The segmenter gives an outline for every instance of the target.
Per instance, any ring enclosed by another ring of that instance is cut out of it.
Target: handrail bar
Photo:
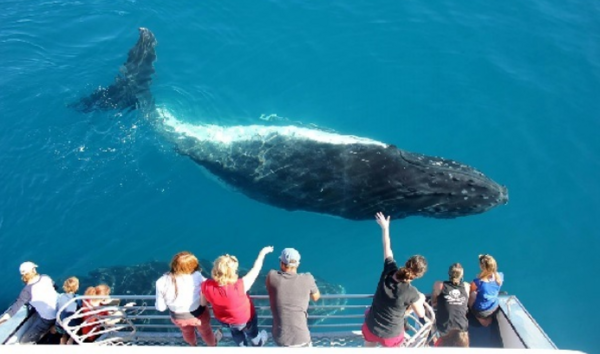
[[[57,320],[67,333],[79,344],[86,344],[93,337],[97,338],[92,344],[107,344],[136,341],[138,331],[152,331],[147,333],[154,333],[159,336],[168,332],[173,332],[176,327],[171,321],[169,313],[161,314],[154,307],[155,295],[113,295],[111,296],[76,296],[59,309],[59,314],[76,301],[82,301],[85,305],[74,314],[64,319],[57,315]],[[361,336],[360,329],[363,323],[364,311],[370,306],[373,295],[369,294],[323,294],[318,303],[311,303],[308,307],[309,329],[314,330],[313,335],[318,335],[326,329],[341,336],[356,338]],[[420,346],[426,343],[436,317],[432,309],[426,304],[426,316],[427,320],[422,323],[412,314],[405,317],[408,321],[405,346]],[[255,305],[259,322],[259,328],[270,328],[272,317],[270,310],[270,305]],[[99,305],[92,308],[90,300],[94,299],[103,300],[112,299],[111,305]],[[268,300],[268,295],[252,295],[252,299],[259,303]],[[94,327],[88,334],[77,334],[85,327]],[[114,304],[115,300],[126,301],[134,306]],[[72,324],[72,319],[79,319],[82,323]],[[213,325],[217,325],[216,321],[212,321]],[[326,304],[333,301],[336,303]]]

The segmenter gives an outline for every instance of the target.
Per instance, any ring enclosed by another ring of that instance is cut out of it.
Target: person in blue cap
[[[310,299],[316,301],[321,297],[313,276],[309,273],[297,273],[300,262],[300,253],[293,248],[285,248],[279,257],[280,269],[269,271],[266,280],[266,286],[268,291],[271,310],[273,315],[272,332],[273,339],[277,345],[289,347],[302,347],[313,346],[307,322],[308,313],[307,312]]]

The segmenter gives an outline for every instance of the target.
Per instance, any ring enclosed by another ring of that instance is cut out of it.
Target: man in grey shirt
[[[320,297],[320,293],[317,287],[313,276],[309,273],[297,273],[297,269],[300,263],[300,255],[298,251],[292,248],[287,248],[282,251],[280,258],[280,271],[272,270],[267,274],[266,285],[269,295],[270,305],[273,317],[272,333],[275,343],[280,346],[295,347],[311,346],[311,339],[307,321],[307,312],[309,300],[317,301]]]

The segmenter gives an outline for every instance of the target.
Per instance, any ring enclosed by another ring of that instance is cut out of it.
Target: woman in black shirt
[[[390,242],[389,231],[390,216],[386,217],[380,212],[376,214],[376,222],[381,226],[384,257],[384,268],[378,283],[371,307],[366,314],[364,323],[362,327],[362,332],[365,339],[365,347],[375,347],[378,343],[385,347],[396,347],[401,345],[404,339],[404,314],[413,310],[421,319],[425,316],[425,310],[423,304],[426,297],[410,284],[412,280],[422,277],[427,269],[427,262],[423,256],[417,255],[410,257],[406,262],[404,266],[399,268],[394,260]]]

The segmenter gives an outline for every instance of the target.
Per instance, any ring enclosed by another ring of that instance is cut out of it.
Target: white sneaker
[[[267,343],[268,339],[268,334],[265,330],[261,330],[256,337],[251,340],[252,345],[255,346],[263,346]]]
[[[217,346],[218,344],[221,340],[223,336],[222,330],[220,328],[214,331],[214,334],[216,341]]]

